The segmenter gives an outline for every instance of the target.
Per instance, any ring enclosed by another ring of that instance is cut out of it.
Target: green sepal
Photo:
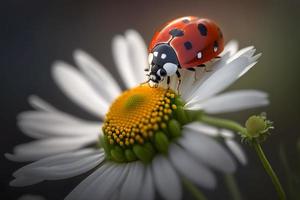
[[[156,135],[154,136],[155,140],[155,146],[158,151],[165,154],[168,152],[169,141],[167,137],[163,132],[160,131],[154,134]]]
[[[153,157],[155,155],[156,151],[152,144],[149,142],[148,142],[144,144],[144,148],[148,150],[152,155]]]
[[[181,136],[181,126],[180,124],[177,120],[173,119],[169,121],[168,126],[168,131],[170,134],[172,138],[176,138],[180,136]]]
[[[118,162],[124,162],[126,160],[123,149],[121,147],[117,146],[115,146],[112,150],[111,148],[110,154],[111,152],[112,159]]]
[[[145,163],[149,163],[152,160],[153,156],[152,152],[147,149],[147,148],[140,145],[134,145],[133,147],[133,151],[137,157],[138,158],[143,162]]]
[[[126,149],[125,152],[125,154],[126,160],[130,162],[130,161],[134,161],[138,159],[137,158],[134,152],[130,149]]]
[[[111,148],[109,144],[107,136],[100,136],[100,144],[103,148],[105,152],[106,156],[106,158],[110,159],[111,157]]]
[[[182,106],[178,106],[176,110],[174,110],[176,118],[180,123],[182,125],[186,124],[188,121],[187,115],[186,114]]]
[[[188,119],[190,122],[193,121],[199,121],[199,118],[201,121],[201,118],[204,113],[203,111],[199,110],[185,110],[186,116],[187,114]]]
[[[184,103],[180,97],[178,96],[177,96],[174,101],[174,103],[178,106],[176,107],[180,106],[183,106],[184,104]]]
[[[164,132],[166,135],[170,136],[168,130],[168,126],[167,128],[168,124],[167,126],[163,128],[161,126],[160,130]]]

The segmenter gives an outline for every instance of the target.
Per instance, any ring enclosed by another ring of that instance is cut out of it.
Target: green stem
[[[235,179],[233,175],[231,174],[225,174],[224,176],[225,182],[227,186],[229,191],[232,198],[232,200],[242,200],[242,196],[239,190]]]
[[[182,178],[182,181],[184,186],[193,196],[195,200],[207,200],[207,199],[201,191],[192,183],[187,179],[186,178]]]
[[[253,139],[252,142],[254,148],[259,157],[266,172],[267,172],[271,179],[278,194],[280,200],[286,200],[286,195],[278,178],[267,159],[259,143],[256,139]],[[247,129],[240,125],[240,124],[230,120],[219,118],[203,115],[202,115],[198,117],[199,122],[200,121],[217,127],[224,128],[237,132],[244,136],[248,136]]]
[[[286,195],[278,178],[276,174],[272,168],[263,151],[259,143],[255,140],[254,139],[253,144],[254,148],[259,157],[264,168],[270,177],[278,194],[280,200],[286,200]]]
[[[296,191],[298,190],[294,189],[293,180],[294,176],[293,174],[286,155],[285,148],[283,144],[281,144],[279,148],[279,155],[282,165],[283,165],[286,177],[288,190],[288,194],[292,197],[294,197],[290,199],[297,199]]]
[[[241,134],[247,134],[247,132],[245,128],[238,123],[230,120],[214,117],[203,115],[197,119],[200,121],[217,127],[224,128],[235,131],[236,132]]]

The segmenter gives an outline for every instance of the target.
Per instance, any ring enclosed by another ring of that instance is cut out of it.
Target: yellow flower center
[[[183,103],[180,97],[173,91],[169,89],[149,87],[148,83],[123,92],[112,104],[105,118],[104,124],[102,128],[104,134],[100,138],[100,145],[105,151],[106,159],[118,162],[131,162],[136,160],[140,160],[145,163],[150,163],[156,154],[167,154],[169,145],[174,140],[181,136],[181,127],[190,121],[187,112],[184,111],[183,107]]]
[[[166,128],[168,122],[171,117],[172,113],[177,107],[174,102],[176,95],[173,91],[162,88],[153,88],[145,84],[126,91],[113,102],[106,116],[103,128],[104,135],[106,136],[110,145],[114,145],[116,144],[122,147],[129,147],[135,144],[144,144],[147,140],[148,142],[156,131],[161,128]]]

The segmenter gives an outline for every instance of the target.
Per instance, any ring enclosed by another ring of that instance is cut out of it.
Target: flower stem
[[[247,134],[247,132],[245,128],[238,123],[230,120],[214,117],[203,115],[199,118],[199,121],[215,126],[222,128],[224,128],[235,131],[235,132],[240,133]]]
[[[224,177],[224,179],[229,191],[232,198],[232,200],[242,200],[242,196],[239,190],[235,179],[233,175],[231,174],[225,174]]]
[[[251,143],[253,146],[260,159],[263,166],[265,170],[270,177],[277,192],[280,200],[286,200],[286,195],[278,178],[276,174],[272,168],[263,151],[257,139],[253,138],[251,138]],[[247,136],[251,137],[248,133],[246,128],[242,126],[238,123],[230,120],[219,118],[204,115],[200,115],[198,118],[199,121],[218,127],[228,129],[238,133],[242,136]]]
[[[182,178],[182,181],[184,186],[193,196],[195,200],[207,200],[207,199],[201,191],[191,182],[187,179],[186,178]]]
[[[280,200],[286,200],[286,195],[278,178],[276,174],[272,168],[269,162],[264,153],[262,148],[259,143],[255,140],[254,139],[253,143],[252,143],[255,150],[259,157],[264,168],[270,177],[278,194]]]

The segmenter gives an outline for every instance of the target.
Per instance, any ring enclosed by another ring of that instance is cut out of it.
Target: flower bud
[[[249,117],[245,124],[246,129],[247,133],[242,137],[248,141],[252,141],[252,139],[257,139],[257,141],[261,142],[265,140],[270,135],[269,130],[270,129],[275,128],[271,125],[274,123],[266,119],[265,113],[260,115],[256,115]]]
[[[266,125],[266,121],[263,117],[259,116],[252,116],[250,117],[249,117],[245,124],[246,129],[248,134],[253,137],[258,137],[262,131],[263,132],[266,128],[267,124]]]

